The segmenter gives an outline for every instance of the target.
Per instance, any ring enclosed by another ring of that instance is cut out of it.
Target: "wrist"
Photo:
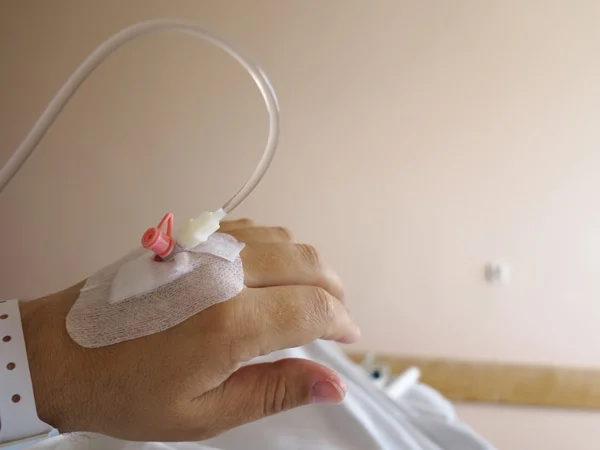
[[[71,306],[77,297],[81,284],[64,291],[40,299],[19,302],[23,330],[37,413],[40,419],[62,432],[71,431],[78,431],[76,418],[85,400],[78,397],[79,387],[81,383],[83,364],[77,364],[78,349],[68,336],[65,324],[65,318]]]

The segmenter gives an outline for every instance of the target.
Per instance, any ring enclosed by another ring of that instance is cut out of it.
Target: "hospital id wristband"
[[[0,449],[15,448],[24,448],[53,434],[53,428],[39,419],[37,414],[21,319],[18,300],[10,300],[0,302]]]

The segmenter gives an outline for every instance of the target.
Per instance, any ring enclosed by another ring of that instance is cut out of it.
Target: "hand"
[[[97,349],[82,348],[72,341],[66,332],[65,317],[77,297],[82,284],[42,299],[21,303],[21,311],[36,402],[40,418],[63,432],[78,431],[96,432],[127,440],[160,441],[194,441],[206,439],[245,423],[309,403],[340,403],[345,395],[345,385],[335,372],[312,361],[296,359],[240,367],[242,363],[277,350],[307,344],[319,338],[349,343],[359,338],[359,332],[344,305],[342,284],[336,274],[325,265],[313,247],[293,243],[288,232],[281,228],[256,227],[248,220],[223,222],[221,230],[247,244],[242,253],[246,288],[233,299],[210,307],[176,326],[163,332]]]

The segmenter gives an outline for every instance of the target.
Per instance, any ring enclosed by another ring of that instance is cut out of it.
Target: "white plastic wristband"
[[[49,436],[52,432],[53,428],[38,418],[35,403],[18,301],[14,300],[0,301],[0,448],[23,448]]]

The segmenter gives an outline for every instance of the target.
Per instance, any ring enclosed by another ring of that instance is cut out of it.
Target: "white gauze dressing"
[[[240,253],[244,246],[228,234],[215,233],[208,240],[189,251],[179,253],[170,261],[155,261],[153,253],[143,249],[137,250],[96,273],[87,280],[66,319],[67,330],[72,339],[82,347],[93,348],[106,346],[160,332],[173,327],[208,307],[230,299],[240,293],[244,286],[244,275]]]

